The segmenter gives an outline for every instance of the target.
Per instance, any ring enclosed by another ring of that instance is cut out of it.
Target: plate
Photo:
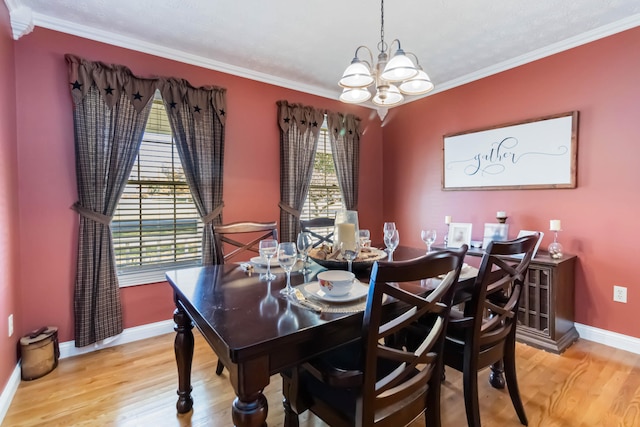
[[[355,280],[351,290],[348,294],[340,296],[330,296],[320,289],[319,282],[315,281],[304,285],[305,291],[311,296],[330,302],[350,302],[367,296],[370,287],[362,282]]]
[[[251,264],[256,265],[260,267],[265,267],[267,266],[267,262],[266,258],[262,258],[261,256],[254,256],[254,257],[250,259],[251,263]],[[278,261],[274,262],[273,258],[271,258],[271,267],[275,267],[278,265]]]
[[[375,248],[365,248],[367,255],[366,259],[359,260],[359,259],[353,261],[352,265],[353,271],[363,271],[372,266],[375,261],[382,259],[386,259],[388,256],[385,251]],[[317,247],[309,252],[309,258],[320,265],[330,269],[338,269],[347,270],[348,263],[341,258],[337,259],[324,259],[318,256],[318,252],[322,249]]]

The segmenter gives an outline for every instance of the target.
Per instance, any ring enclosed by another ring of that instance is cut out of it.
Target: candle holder
[[[561,259],[563,256],[563,247],[558,241],[558,231],[560,230],[553,230],[555,233],[554,237],[554,241],[548,246],[548,250],[549,254],[552,259]]]
[[[506,217],[496,217],[497,221],[501,224],[505,224],[508,217],[504,216]]]
[[[445,223],[447,227],[447,231],[444,236],[444,244],[445,248],[448,247],[448,238],[450,226],[450,224],[452,220],[451,216],[447,215],[446,217],[445,215]]]

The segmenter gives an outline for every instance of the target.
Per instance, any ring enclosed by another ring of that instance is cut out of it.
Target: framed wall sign
[[[565,188],[576,188],[578,111],[573,111],[529,120],[453,134],[444,136],[444,146],[442,186],[443,190],[474,190]]]

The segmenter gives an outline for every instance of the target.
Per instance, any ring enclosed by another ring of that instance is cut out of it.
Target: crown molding
[[[5,0],[11,13],[11,4],[18,10],[25,9],[29,10],[20,12],[20,20],[17,15],[15,25],[12,11],[12,24],[15,38],[16,31],[21,24],[28,31],[20,33],[19,37],[30,32],[34,24],[41,27],[117,46],[233,75],[301,92],[335,100],[339,100],[339,92],[316,86],[308,85],[261,72],[240,67],[132,38],[109,32],[31,12],[31,10],[19,5],[19,0]],[[514,68],[593,41],[636,27],[640,25],[640,13],[531,52],[454,79],[438,83],[434,90],[425,95],[406,98],[405,104]],[[366,107],[377,111],[376,105],[361,104]]]
[[[12,29],[12,35],[15,41],[23,36],[32,32],[34,28],[34,23],[31,8],[21,5],[18,0],[4,0],[10,14],[10,21]]]
[[[261,72],[240,67],[170,48],[114,33],[93,28],[39,14],[34,12],[33,17],[36,25],[45,28],[133,50],[176,61],[206,68],[245,78],[327,98],[337,99],[337,93],[319,87],[292,81]]]

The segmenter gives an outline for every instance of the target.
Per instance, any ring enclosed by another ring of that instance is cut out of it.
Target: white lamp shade
[[[371,85],[374,81],[369,68],[366,64],[354,58],[354,61],[346,68],[340,81],[339,80],[339,85],[346,88],[362,88]]]
[[[406,80],[418,75],[418,70],[409,57],[406,56],[403,51],[399,49],[390,61],[386,65],[381,75],[381,78],[388,81],[395,82]]]
[[[345,88],[339,98],[342,102],[351,103],[359,103],[367,101],[371,97],[371,93],[368,89],[362,88]]]
[[[380,106],[385,106],[387,107],[396,105],[403,102],[404,98],[400,92],[398,88],[393,85],[389,85],[388,89],[384,88],[379,88],[376,94],[373,98],[373,103]]]
[[[410,95],[419,95],[424,94],[432,90],[434,86],[429,77],[423,70],[419,70],[418,74],[414,77],[410,79],[403,82],[399,87],[400,91],[405,94]]]

